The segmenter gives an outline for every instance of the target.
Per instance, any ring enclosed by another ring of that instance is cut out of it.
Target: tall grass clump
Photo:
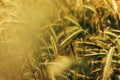
[[[0,57],[1,62],[0,67],[0,80],[119,80],[120,78],[120,49],[119,51],[120,45],[120,16],[119,11],[120,1],[114,0],[59,0],[61,1],[55,0],[13,0],[15,1],[9,0],[1,0],[0,3],[1,8],[0,9],[0,18],[1,16],[0,23],[0,53],[1,59]]]

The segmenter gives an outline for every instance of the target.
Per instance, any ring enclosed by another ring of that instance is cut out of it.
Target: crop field
[[[120,7],[120,0],[0,0],[0,80],[120,80]]]

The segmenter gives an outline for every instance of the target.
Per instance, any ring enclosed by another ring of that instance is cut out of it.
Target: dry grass
[[[0,80],[102,80],[120,80],[120,50],[119,51],[120,45],[120,12],[119,8],[120,2],[119,0],[60,0],[62,1],[55,0],[0,0]]]

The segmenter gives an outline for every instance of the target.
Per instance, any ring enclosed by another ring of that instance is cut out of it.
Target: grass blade
[[[110,76],[111,65],[112,63],[112,58],[114,51],[114,47],[110,47],[112,48],[110,49],[106,59],[105,66],[104,67],[102,80],[108,80]]]

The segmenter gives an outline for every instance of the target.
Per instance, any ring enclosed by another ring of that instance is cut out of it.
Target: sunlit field
[[[0,0],[0,80],[120,80],[120,8],[119,10],[120,4],[120,0]]]

